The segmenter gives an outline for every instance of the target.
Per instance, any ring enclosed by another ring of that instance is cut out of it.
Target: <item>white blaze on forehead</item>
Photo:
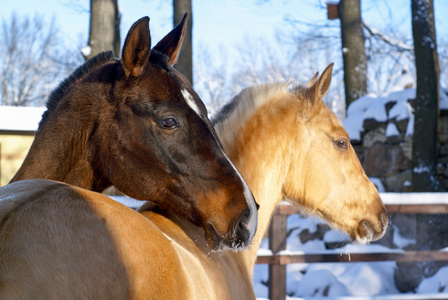
[[[195,102],[192,95],[185,89],[182,89],[181,92],[188,105],[197,113],[197,115],[201,117],[200,109],[199,108]]]

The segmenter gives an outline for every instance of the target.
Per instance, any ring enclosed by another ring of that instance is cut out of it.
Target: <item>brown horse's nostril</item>
[[[241,215],[238,219],[235,225],[234,234],[235,240],[235,244],[238,248],[242,247],[246,247],[249,241],[250,237],[250,232],[248,223],[250,219],[251,214],[249,209],[246,209]]]

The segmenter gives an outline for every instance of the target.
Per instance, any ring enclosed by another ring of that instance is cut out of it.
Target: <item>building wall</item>
[[[9,183],[12,178],[20,167],[28,152],[34,139],[34,132],[10,131],[0,131],[0,186],[3,186]]]

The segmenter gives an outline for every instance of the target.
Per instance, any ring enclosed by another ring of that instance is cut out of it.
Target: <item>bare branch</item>
[[[384,42],[400,51],[404,51],[402,52],[408,51],[412,52],[414,51],[414,47],[407,45],[400,41],[394,39],[384,34],[372,27],[363,22],[362,24],[365,29],[370,33],[370,35],[378,38]]]
[[[3,42],[0,46],[0,71],[1,79],[0,84],[1,98],[0,100],[2,105],[42,105],[45,101],[48,95],[57,83],[70,72],[82,61],[82,57],[73,50],[66,49],[58,35],[58,33],[54,18],[49,25],[46,25],[42,16],[36,15],[32,18],[26,17],[19,17],[13,13],[9,21],[3,20],[1,30],[2,36],[4,37]]]

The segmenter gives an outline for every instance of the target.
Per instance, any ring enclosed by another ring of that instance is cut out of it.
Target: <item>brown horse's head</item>
[[[361,243],[365,243],[381,238],[387,227],[387,215],[383,204],[375,187],[370,181],[364,172],[353,148],[350,143],[348,135],[338,119],[325,104],[322,99],[329,87],[331,79],[331,72],[333,63],[323,72],[321,77],[316,80],[317,76],[309,83],[309,87],[300,87],[296,92],[300,102],[298,125],[296,129],[301,131],[296,140],[297,151],[293,151],[291,163],[298,167],[291,166],[287,175],[284,190],[287,197],[298,202],[307,211],[326,219],[331,224],[342,230],[348,232],[352,240]]]
[[[123,47],[121,59],[117,60],[103,53],[89,61],[77,71],[52,94],[28,159],[13,181],[30,178],[44,178],[62,181],[96,191],[101,191],[111,185],[133,198],[152,201],[162,208],[205,228],[209,243],[215,248],[226,246],[234,248],[247,246],[253,238],[257,225],[257,208],[252,194],[244,180],[225,154],[208,118],[206,109],[188,81],[171,66],[177,61],[183,38],[186,24],[186,14],[182,21],[152,49],[149,27],[149,18],[145,17],[136,22],[129,31]],[[35,165],[40,165],[40,172],[31,171]]]

